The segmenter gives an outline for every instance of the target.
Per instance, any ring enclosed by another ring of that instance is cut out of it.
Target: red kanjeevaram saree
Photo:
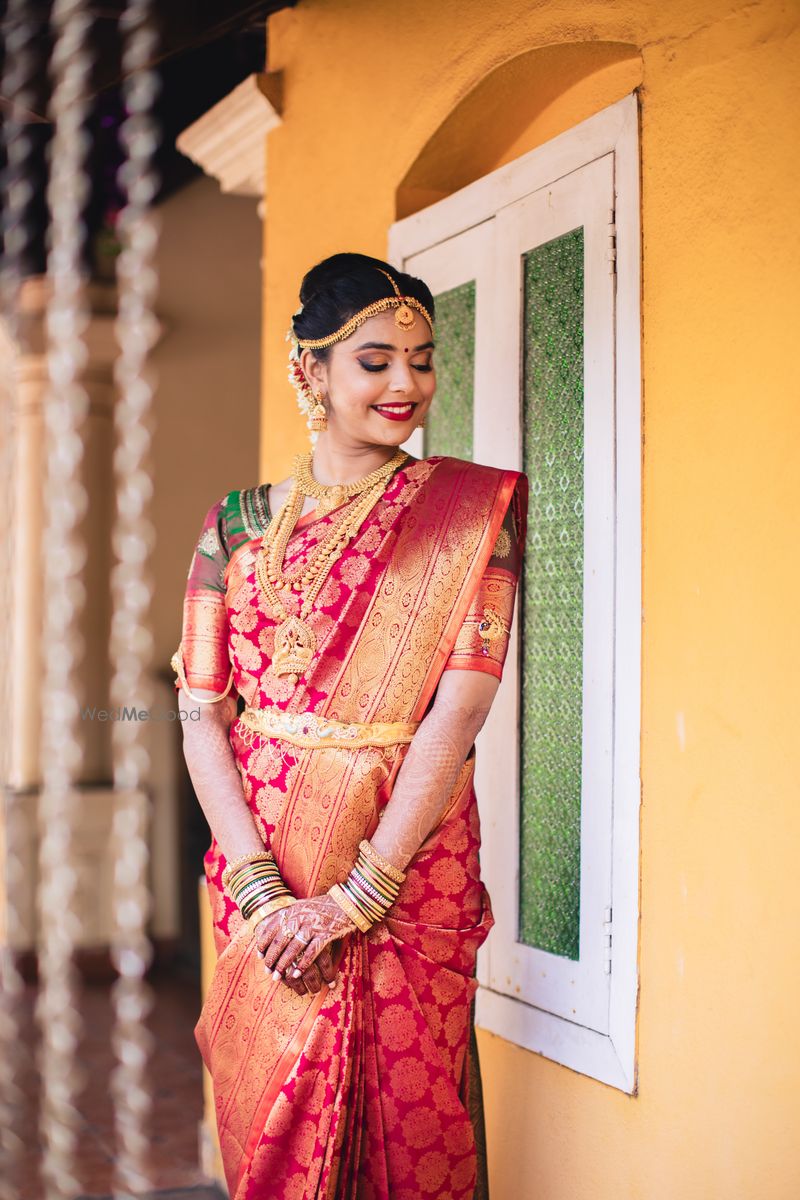
[[[475,1069],[472,1015],[476,953],[494,922],[479,870],[479,824],[470,754],[443,817],[414,858],[390,915],[367,934],[356,932],[336,944],[340,986],[300,997],[266,971],[237,909],[220,884],[225,861],[214,838],[204,860],[219,959],[194,1034],[213,1081],[221,1151],[231,1200],[421,1200],[470,1200],[479,1193],[474,1115]],[[393,476],[382,499],[330,573],[311,615],[318,652],[297,689],[268,671],[276,623],[255,577],[255,559],[268,519],[267,486],[231,493],[209,511],[192,562],[184,607],[182,654],[188,685],[222,691],[232,668],[235,686],[249,708],[270,708],[357,724],[415,722],[424,718],[444,669],[479,669],[500,676],[508,639],[494,640],[484,655],[477,626],[487,605],[510,625],[524,534],[527,490],[525,476],[448,458],[410,460]],[[298,898],[321,893],[347,876],[362,838],[372,836],[407,746],[348,749],[293,744],[234,722],[229,736],[247,802],[288,886]],[[286,551],[289,572],[309,554],[332,518],[310,513],[299,522]]]

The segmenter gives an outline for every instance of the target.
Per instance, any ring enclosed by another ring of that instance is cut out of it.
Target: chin
[[[388,446],[401,446],[413,433],[416,426],[410,426],[407,428],[400,427],[399,429],[391,431],[386,431],[380,439],[380,444]]]
[[[413,428],[403,431],[398,431],[395,435],[388,434],[381,438],[379,444],[387,447],[400,448],[409,438],[413,432]]]

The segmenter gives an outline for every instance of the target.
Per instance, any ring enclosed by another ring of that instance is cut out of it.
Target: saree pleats
[[[213,838],[205,862],[219,959],[195,1032],[200,1051],[212,1075],[222,1159],[232,1200],[416,1200],[472,1200],[485,1186],[485,1168],[478,1172],[476,1140],[480,1091],[476,1070],[472,1016],[476,956],[494,921],[479,869],[480,830],[470,755],[441,820],[414,857],[390,915],[367,934],[353,933],[336,945],[339,988],[299,997],[268,973],[219,878],[226,862]],[[333,591],[317,637],[328,658],[312,668],[303,694],[281,704],[288,711],[311,712],[344,722],[406,722],[423,718],[491,553],[519,476],[444,459],[430,471],[430,459],[403,487],[354,552],[365,560],[347,574],[354,586]],[[347,877],[361,838],[372,836],[408,747],[302,748],[278,737],[255,737],[237,721],[230,732],[246,802],[291,891],[298,897],[320,894]],[[252,547],[234,555],[228,574],[233,645],[269,653],[274,629],[254,583]],[[280,695],[264,693],[256,654],[233,655],[239,692],[255,707],[281,703]],[[337,605],[348,635],[326,624]],[[309,538],[305,530],[288,548],[299,554]]]

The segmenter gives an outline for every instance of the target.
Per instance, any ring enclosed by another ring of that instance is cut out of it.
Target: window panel
[[[523,257],[523,467],[530,481],[529,532],[522,589],[520,868],[519,941],[565,957],[579,960],[580,909],[583,625],[583,547],[584,441],[583,378],[584,237],[582,227],[535,248]]]
[[[426,453],[456,453],[493,466],[524,468],[531,482],[528,546],[504,679],[477,743],[476,778],[482,829],[481,861],[496,924],[478,956],[477,1025],[626,1092],[636,1091],[635,1023],[638,988],[641,425],[640,400],[638,106],[633,95],[533,151],[391,228],[391,259],[429,282],[437,299],[441,413],[431,416]],[[472,412],[473,441],[458,443],[466,399]],[[413,454],[423,453],[423,430],[408,441]],[[454,395],[462,413],[448,424],[448,404]],[[469,345],[457,343],[469,329]]]
[[[425,439],[425,456],[444,455],[471,460],[473,456],[473,415],[474,405],[476,285],[473,279],[436,296],[436,345],[435,358],[437,381],[435,398],[426,418]]]

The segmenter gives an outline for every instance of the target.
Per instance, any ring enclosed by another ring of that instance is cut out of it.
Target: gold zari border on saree
[[[275,708],[254,708],[247,706],[238,721],[247,728],[264,736],[283,740],[302,748],[330,748],[357,749],[365,747],[385,747],[410,743],[420,723],[346,723],[322,717],[312,713],[288,713]]]

